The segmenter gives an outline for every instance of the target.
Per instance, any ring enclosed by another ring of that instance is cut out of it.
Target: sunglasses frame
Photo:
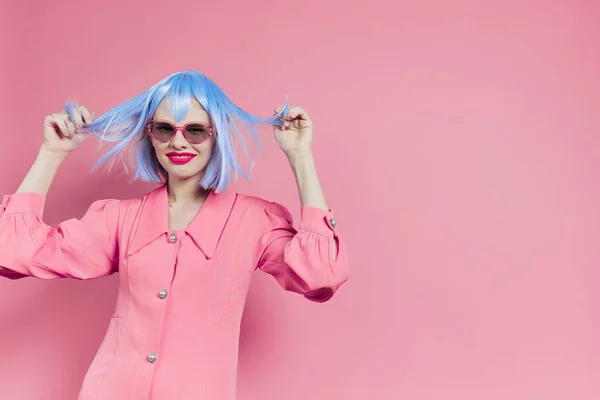
[[[196,121],[189,122],[183,126],[177,126],[169,121],[165,120],[158,120],[150,119],[146,124],[146,133],[151,137],[156,140],[160,142],[171,142],[176,135],[178,131],[181,131],[183,135],[188,142],[192,144],[200,144],[207,140],[210,137],[214,135],[214,129],[213,125],[204,122]],[[174,127],[174,132],[170,138],[165,140],[161,140],[153,135],[151,127],[154,122],[161,123],[166,123]],[[186,134],[185,130],[187,126],[193,124],[198,124],[203,126],[207,128],[208,134],[204,139],[199,142],[190,140]]]

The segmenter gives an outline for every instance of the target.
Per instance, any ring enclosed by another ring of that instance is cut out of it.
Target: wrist
[[[298,153],[288,154],[288,158],[296,181],[300,197],[301,205],[310,207],[319,208],[325,211],[329,210],[321,189],[314,159],[311,151]]]
[[[291,165],[300,164],[313,163],[314,161],[314,157],[312,151],[308,150],[306,151],[285,153]]]
[[[304,185],[307,182],[311,182],[317,180],[316,164],[313,156],[311,152],[302,153],[298,153],[288,154],[288,160],[299,187]]]
[[[44,145],[42,145],[38,152],[38,157],[43,159],[49,161],[61,162],[68,156],[69,152],[51,149]]]

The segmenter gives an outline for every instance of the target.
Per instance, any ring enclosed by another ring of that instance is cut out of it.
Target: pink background
[[[591,1],[367,1],[354,6],[345,1],[171,1],[103,1],[87,5],[74,1],[51,2],[2,0],[0,16],[0,114],[2,129],[0,194],[14,192],[32,162],[41,141],[44,115],[58,111],[69,96],[99,113],[121,103],[173,71],[189,68],[201,70],[218,82],[239,105],[264,117],[289,94],[291,103],[304,105],[316,124],[314,150],[326,196],[336,213],[351,254],[352,278],[328,304],[314,304],[281,290],[269,275],[256,273],[243,323],[239,375],[239,399],[446,399],[600,399],[599,291],[600,277],[600,75],[600,3]],[[103,336],[115,302],[117,278],[90,281],[0,280],[0,384],[2,399],[74,399],[85,372]],[[51,224],[82,215],[94,199],[140,196],[151,187],[103,171],[87,173],[97,158],[96,143],[89,141],[64,163],[49,194],[45,218]],[[267,129],[263,135],[264,153],[257,161],[253,183],[237,182],[236,190],[283,202],[298,216],[299,205],[292,174]]]

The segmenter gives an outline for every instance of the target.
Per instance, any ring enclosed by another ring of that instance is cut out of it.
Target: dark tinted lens
[[[207,126],[200,124],[190,124],[186,126],[185,134],[189,141],[194,142],[201,142],[205,140],[209,135],[209,129]]]
[[[159,140],[168,140],[172,137],[174,132],[174,128],[171,124],[164,122],[153,122],[151,126],[152,135]]]

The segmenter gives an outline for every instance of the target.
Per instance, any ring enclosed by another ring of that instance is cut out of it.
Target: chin
[[[182,168],[175,168],[171,167],[168,169],[166,169],[169,176],[173,178],[180,179],[189,179],[197,177],[202,175],[202,170],[197,168],[190,168],[185,170]]]
[[[190,172],[182,171],[175,171],[172,169],[167,171],[170,177],[181,179],[187,179],[195,177],[201,174],[201,171],[188,171]]]

